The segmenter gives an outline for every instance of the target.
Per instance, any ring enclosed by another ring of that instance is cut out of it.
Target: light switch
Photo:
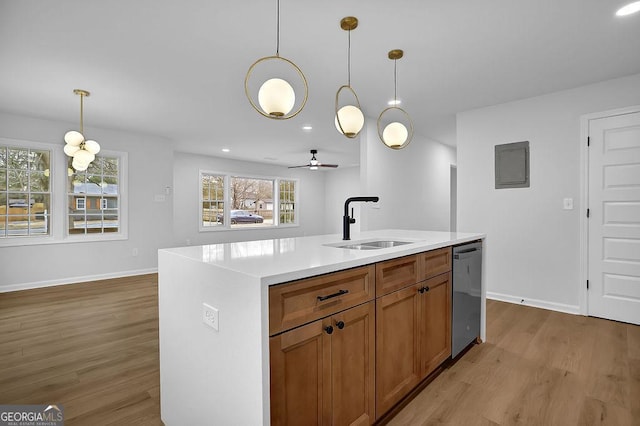
[[[573,210],[573,199],[571,198],[564,198],[563,203],[563,209],[566,210]]]

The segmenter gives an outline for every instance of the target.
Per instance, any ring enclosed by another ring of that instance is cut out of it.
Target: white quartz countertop
[[[259,278],[262,284],[271,285],[364,265],[484,238],[486,234],[406,230],[379,230],[353,234],[350,241],[343,241],[341,235],[337,234],[204,245],[165,249],[160,250],[220,268],[226,269]],[[339,245],[374,240],[408,241],[412,243],[389,248],[370,250],[357,250],[333,247]]]

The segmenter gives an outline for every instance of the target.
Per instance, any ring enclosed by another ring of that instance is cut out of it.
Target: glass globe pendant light
[[[272,119],[288,119],[294,117],[301,112],[305,105],[308,97],[308,86],[306,78],[300,68],[290,60],[279,55],[280,35],[280,1],[277,0],[277,32],[276,55],[263,57],[254,62],[249,68],[245,78],[245,93],[252,107],[263,116]],[[278,77],[269,78],[260,85],[256,91],[253,83],[256,78],[251,79],[252,75],[258,66],[265,71],[260,74],[276,73]],[[296,109],[296,94],[290,80],[298,80],[297,86],[303,86],[304,94]],[[257,101],[255,96],[257,90]]]
[[[340,27],[344,30],[348,32],[348,80],[347,84],[340,87],[336,93],[335,102],[335,117],[334,121],[337,129],[340,133],[349,138],[356,138],[364,125],[364,116],[361,110],[359,100],[354,90],[351,86],[350,71],[350,66],[351,62],[350,57],[351,46],[350,37],[351,31],[357,28],[358,24],[358,18],[350,16],[343,18],[340,22]],[[341,92],[350,92],[353,98],[352,101],[354,104],[349,103],[341,104]]]
[[[394,61],[394,99],[391,106],[383,110],[378,118],[377,123],[378,134],[381,141],[388,147],[396,150],[404,148],[411,142],[413,135],[413,126],[411,118],[405,110],[397,106],[399,103],[397,99],[397,60],[403,58],[403,50],[395,49],[388,52],[388,58]]]
[[[64,150],[66,155],[73,158],[72,166],[75,170],[80,171],[86,170],[91,162],[95,160],[95,155],[99,153],[100,149],[100,145],[95,140],[85,140],[83,126],[83,100],[85,96],[89,96],[90,92],[79,89],[74,89],[74,93],[80,96],[80,131],[70,130],[63,136],[66,143]]]

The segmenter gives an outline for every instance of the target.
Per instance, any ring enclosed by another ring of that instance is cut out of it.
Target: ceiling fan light
[[[100,151],[100,146],[96,141],[92,140],[86,140],[84,144],[84,149],[94,155],[98,154]]]
[[[398,122],[392,122],[386,126],[383,132],[383,141],[387,146],[392,147],[399,147],[403,145],[408,139],[408,131],[406,127],[402,123]]]
[[[312,165],[308,168],[311,170],[318,170],[318,166],[316,165]]]
[[[84,143],[84,137],[80,132],[72,130],[73,131],[69,131],[64,135],[64,139],[67,144],[74,146],[79,146],[83,141]]]
[[[63,149],[65,154],[70,157],[73,157],[74,155],[80,148],[79,146],[75,146],[68,143],[66,143]]]
[[[258,92],[258,102],[263,111],[269,115],[275,117],[281,117],[285,116],[293,109],[295,102],[295,92],[292,86],[285,80],[278,78],[272,78],[263,83]]]
[[[334,121],[337,130],[346,136],[352,138],[356,136],[361,130],[364,124],[364,116],[361,110],[355,106],[351,105],[347,105],[339,109]]]

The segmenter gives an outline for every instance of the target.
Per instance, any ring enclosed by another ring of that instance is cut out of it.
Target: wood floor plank
[[[571,315],[489,300],[487,304],[487,342],[473,347],[454,364],[450,366],[388,423],[392,425],[460,425],[483,424],[506,425],[597,425],[638,426],[640,417],[640,360],[630,357],[636,354],[640,343],[640,327],[607,320]]]
[[[78,425],[119,424],[124,425],[161,425],[159,403],[158,318],[157,301],[157,274],[0,294],[0,403],[7,404],[13,403],[32,404],[57,403],[65,407],[65,424]]]
[[[640,327],[613,321],[565,314],[489,300],[487,304],[487,341],[470,349],[458,361],[447,368],[390,421],[390,425],[597,425],[636,426],[640,417]],[[157,275],[150,275],[0,294],[0,404],[31,404],[58,403],[65,407],[66,425],[161,425],[158,344]]]

